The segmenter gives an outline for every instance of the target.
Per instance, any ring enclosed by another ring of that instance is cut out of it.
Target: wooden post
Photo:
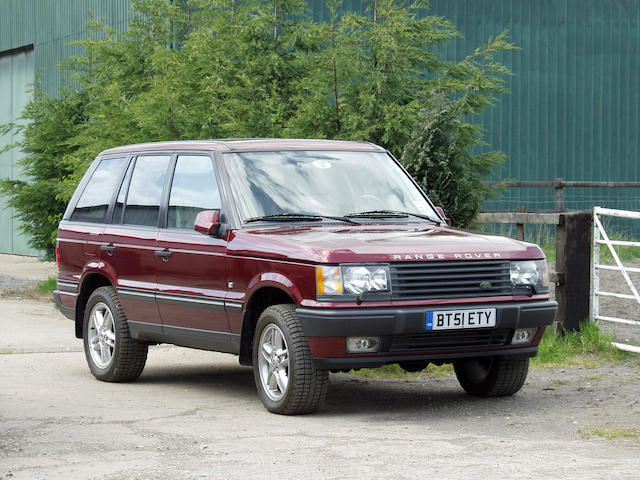
[[[525,240],[525,224],[523,223],[517,223],[516,226],[516,239],[523,241]],[[525,213],[526,209],[524,206],[521,206],[516,208],[516,212],[519,213]]]
[[[561,214],[556,230],[556,270],[559,274],[560,284],[556,286],[555,295],[558,305],[558,314],[557,321],[563,325],[565,330],[572,331],[579,330],[580,323],[588,319],[590,312],[590,255],[592,227],[592,212],[573,212]]]
[[[562,178],[555,178],[555,205],[556,211],[564,211],[564,207],[563,188],[564,187]]]

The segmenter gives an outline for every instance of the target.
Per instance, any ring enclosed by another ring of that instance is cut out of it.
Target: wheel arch
[[[80,284],[76,301],[75,324],[75,334],[76,338],[83,338],[84,318],[86,305],[91,294],[98,288],[105,286],[113,286],[112,282],[104,273],[98,272],[88,272],[83,277]]]
[[[258,319],[263,311],[270,306],[280,304],[289,304],[296,303],[291,294],[281,287],[272,285],[266,285],[255,290],[247,302],[242,314],[241,342],[239,356],[239,361],[241,365],[252,366],[252,360],[253,338]]]

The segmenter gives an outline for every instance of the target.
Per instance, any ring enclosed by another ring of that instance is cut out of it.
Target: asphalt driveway
[[[523,390],[511,398],[479,399],[465,395],[454,377],[424,377],[407,380],[373,380],[350,374],[332,374],[327,404],[312,416],[285,417],[267,413],[256,395],[250,368],[239,366],[234,356],[165,346],[151,347],[145,372],[137,382],[122,384],[101,383],[92,377],[86,365],[80,342],[73,337],[73,323],[57,312],[52,303],[4,296],[0,306],[0,479],[155,479],[200,478],[230,479],[269,478],[341,479],[346,478],[436,478],[440,479],[479,478],[638,478],[640,474],[640,439],[618,436],[610,441],[589,433],[599,429],[609,432],[640,429],[640,368],[637,361],[610,367],[532,370]]]

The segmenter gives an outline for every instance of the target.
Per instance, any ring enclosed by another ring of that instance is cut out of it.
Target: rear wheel
[[[294,305],[272,305],[261,314],[256,327],[253,346],[253,360],[254,378],[259,395],[265,407],[271,412],[290,415],[311,413],[322,404],[326,396],[328,384],[328,371],[316,369],[309,347],[296,314]]]
[[[131,338],[127,322],[116,292],[113,287],[100,287],[91,294],[85,309],[83,340],[86,359],[89,367],[93,375],[100,380],[111,382],[119,382],[132,380],[138,378],[143,371],[146,361],[148,349],[148,345]]]
[[[454,369],[459,382],[465,391],[472,395],[487,397],[512,395],[521,389],[527,377],[529,364],[529,359],[511,359],[499,357],[487,357],[483,358],[461,360],[454,362]]]

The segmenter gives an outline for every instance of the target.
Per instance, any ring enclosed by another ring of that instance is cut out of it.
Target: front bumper
[[[371,367],[402,361],[423,360],[450,362],[459,358],[497,355],[527,357],[536,356],[539,342],[546,327],[554,321],[557,311],[557,301],[543,301],[491,303],[410,307],[321,309],[300,307],[296,309],[318,368],[333,368],[337,369]],[[441,331],[425,331],[425,312],[430,311],[496,308],[496,327]],[[365,355],[347,354],[345,348],[346,336],[381,336],[381,349],[379,353]],[[526,345],[511,345],[511,338],[515,329],[538,327],[538,331],[532,342]]]

